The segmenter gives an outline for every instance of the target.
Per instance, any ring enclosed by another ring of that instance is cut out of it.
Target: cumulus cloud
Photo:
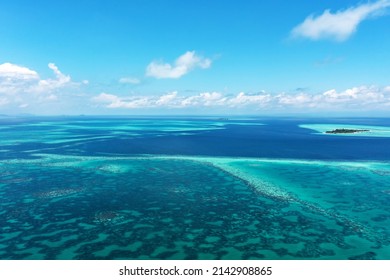
[[[37,72],[25,67],[9,63],[5,63],[0,65],[0,93],[10,94],[23,93],[45,92],[49,93],[57,89],[77,84],[72,82],[70,76],[63,74],[54,63],[49,63],[48,66],[53,72],[55,76],[55,79],[41,79]]]
[[[107,108],[120,108],[122,107],[127,108],[126,103],[125,101],[121,100],[122,99],[117,96],[112,94],[105,93],[101,93],[101,94],[97,96],[92,98],[93,101],[99,103],[107,104]]]
[[[276,96],[277,102],[278,104],[294,106],[300,106],[305,105],[311,107],[315,104],[313,103],[319,98],[305,93],[293,94],[289,94],[283,93]]]
[[[272,100],[271,95],[269,94],[264,93],[254,94],[247,94],[243,92],[241,92],[234,97],[229,99],[228,103],[230,107],[242,107],[255,105],[256,106],[263,107]]]
[[[91,99],[95,102],[102,103],[114,103],[120,100],[120,98],[118,96],[110,94],[104,93],[102,93],[97,96],[96,96]]]
[[[68,85],[71,85],[71,80],[70,76],[66,75],[63,74],[54,63],[50,63],[49,62],[48,67],[54,72],[56,79],[52,79],[40,80],[37,85],[36,85],[30,89],[31,91],[42,92],[51,92],[59,88],[62,88]]]
[[[6,62],[0,65],[0,106],[10,108],[17,108],[22,109],[27,107],[31,108],[35,106],[41,107],[46,104],[55,102],[60,103],[60,96],[64,94],[64,90],[71,88],[74,89],[78,87],[82,84],[86,84],[87,80],[80,83],[76,83],[72,81],[70,76],[62,73],[54,63],[49,63],[48,68],[52,70],[54,77],[45,79],[42,79],[37,72],[26,67]]]
[[[350,109],[357,110],[364,110],[389,109],[390,93],[386,92],[386,88],[382,88],[373,86],[361,86],[347,89],[343,91],[338,91],[335,89],[328,90],[322,93],[314,94],[303,93],[295,94],[288,94],[284,93],[276,96],[277,103],[287,108],[295,107],[296,108],[312,108],[320,110],[346,110]]]
[[[125,108],[132,109],[155,108],[206,108],[216,108],[229,110],[233,109],[264,110],[270,111],[283,109],[290,110],[301,110],[308,109],[328,111],[334,111],[347,109],[360,110],[390,110],[390,92],[388,87],[383,88],[372,86],[361,86],[339,91],[333,89],[323,92],[315,94],[311,94],[303,92],[297,93],[285,93],[273,94],[262,91],[258,93],[247,93],[241,92],[235,95],[228,95],[217,92],[204,92],[197,94],[188,96],[182,95],[175,91],[158,96],[138,96],[122,97],[112,94],[102,93],[91,100],[96,103],[107,108]]]
[[[218,106],[225,105],[227,98],[222,95],[221,93],[215,92],[204,92],[197,95],[186,97],[180,101],[180,106],[183,107],[205,106],[207,107],[212,106]]]
[[[150,103],[149,99],[144,97],[130,98],[122,98],[113,94],[101,93],[101,94],[97,96],[92,98],[92,102],[104,104],[105,107],[110,108],[123,108],[132,109],[139,108],[150,107]]]
[[[39,75],[35,71],[31,70],[28,68],[21,66],[9,63],[2,63],[4,64],[0,64],[0,78],[3,79],[7,79],[8,81],[13,80],[35,80],[39,79]]]
[[[31,87],[31,85],[38,83],[40,78],[37,72],[25,67],[13,64],[7,62],[0,65],[0,93],[11,95],[21,91],[23,89],[27,89]]]
[[[314,40],[327,39],[332,39],[338,41],[343,41],[347,39],[356,31],[359,24],[364,20],[371,17],[381,15],[390,5],[390,0],[380,0],[376,2],[363,4],[333,13],[329,10],[326,10],[319,16],[310,15],[300,24],[293,29],[291,33],[293,37],[302,37]]]
[[[195,51],[188,51],[177,59],[173,65],[168,63],[152,61],[147,67],[146,72],[146,76],[154,77],[159,79],[170,78],[174,79],[179,78],[186,74],[193,69],[198,67],[204,69],[211,67],[211,60],[207,58],[204,58],[195,54]]]
[[[346,105],[349,107],[369,107],[376,106],[380,107],[382,102],[386,103],[390,101],[390,96],[388,92],[386,92],[386,88],[381,89],[377,87],[371,86],[363,86],[359,87],[354,87],[341,92],[339,92],[333,89],[323,93],[322,99],[325,104],[337,104]]]
[[[247,95],[244,93],[240,93],[233,97],[224,96],[222,93],[216,92],[203,92],[196,95],[188,96],[180,96],[176,91],[159,96],[139,97],[120,97],[115,95],[103,93],[93,98],[93,101],[104,104],[108,108],[142,108],[146,107],[151,108],[157,107],[176,108],[207,107],[219,107],[223,106],[230,107],[241,107],[247,105],[253,105],[255,104],[260,105],[267,97],[263,95]]]
[[[172,105],[170,106],[174,105],[174,102],[177,97],[177,91],[173,92],[163,95],[160,97],[158,99],[155,103],[156,106],[160,106],[169,105],[167,106]]]

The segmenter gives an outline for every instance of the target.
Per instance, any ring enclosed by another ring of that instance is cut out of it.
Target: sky
[[[373,116],[390,116],[390,0],[355,1],[317,0],[244,0],[236,1],[212,0],[181,1],[177,0],[62,0],[1,0],[0,5],[0,114],[73,115],[86,114],[99,115],[278,115]]]

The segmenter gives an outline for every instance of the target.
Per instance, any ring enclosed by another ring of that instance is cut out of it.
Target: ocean
[[[246,260],[252,259],[289,260],[336,259],[390,259],[390,118],[342,118],[322,119],[318,118],[202,117],[102,117],[95,116],[31,117],[13,117],[1,116],[0,122],[0,259],[52,259],[75,260],[119,259],[194,260],[223,259]],[[331,134],[325,132],[340,128],[368,130],[355,133]]]

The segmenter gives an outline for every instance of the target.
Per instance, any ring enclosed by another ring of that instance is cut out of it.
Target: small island
[[[328,131],[327,131],[324,133],[331,134],[337,134],[354,133],[367,132],[370,130],[364,129],[348,129],[342,128],[340,129],[336,129]]]

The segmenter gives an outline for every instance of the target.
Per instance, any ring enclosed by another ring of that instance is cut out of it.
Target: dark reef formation
[[[340,129],[336,129],[328,131],[325,132],[328,134],[337,134],[350,133],[354,133],[367,132],[370,130],[362,129],[347,129],[344,128]]]

